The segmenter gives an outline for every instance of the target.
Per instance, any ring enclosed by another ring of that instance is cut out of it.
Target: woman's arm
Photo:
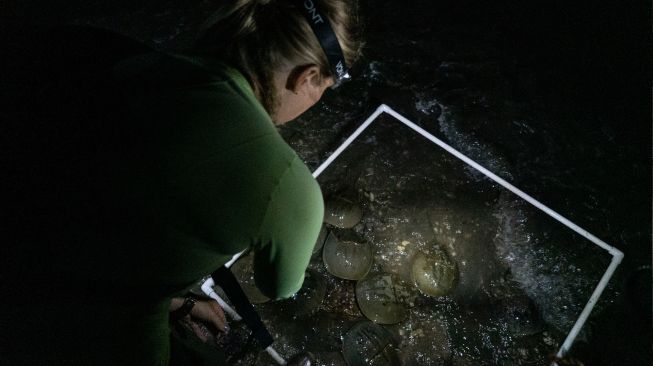
[[[320,188],[308,169],[297,157],[280,179],[277,188],[271,198],[261,229],[261,241],[255,249],[254,270],[256,285],[267,296],[274,299],[289,297],[298,291],[303,284],[304,274],[310,260],[315,243],[321,227],[324,215],[324,205]]]

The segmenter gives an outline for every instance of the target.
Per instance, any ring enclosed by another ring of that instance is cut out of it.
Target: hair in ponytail
[[[319,66],[323,77],[332,76],[332,71],[326,56],[306,19],[299,9],[303,0],[233,0],[221,8],[207,21],[208,27],[196,44],[196,51],[216,56],[244,74],[270,115],[276,106],[273,78],[274,72],[284,66],[293,65],[315,64]],[[360,55],[361,44],[355,32],[358,20],[355,14],[355,9],[344,0],[313,0],[329,20],[339,42],[347,64],[351,66]]]

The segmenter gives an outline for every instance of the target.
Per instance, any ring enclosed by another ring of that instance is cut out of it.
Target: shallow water
[[[613,9],[606,5],[547,5],[534,10],[520,2],[496,5],[461,2],[384,2],[362,1],[367,46],[364,59],[354,71],[355,80],[332,93],[306,115],[282,128],[280,132],[313,170],[382,101],[443,140],[607,242],[623,250],[626,256],[580,335],[573,351],[589,365],[651,364],[650,294],[651,220],[650,108],[641,108],[633,80],[645,80],[627,50],[637,43],[630,35],[636,16],[618,17],[631,8]],[[458,282],[450,295],[439,298],[418,295],[403,322],[384,326],[397,337],[399,355],[405,365],[540,365],[558,348],[609,262],[608,255],[489,181],[385,115],[378,120],[319,180],[325,195],[344,195],[361,203],[362,221],[351,229],[329,228],[347,240],[363,240],[373,245],[374,261],[371,273],[391,273],[410,282],[407,264],[417,251],[446,250],[460,270]],[[294,299],[257,306],[276,339],[275,345],[284,357],[306,349],[314,352],[321,364],[342,365],[342,336],[364,318],[356,301],[355,282],[332,277],[325,269],[320,255],[314,257],[309,268],[325,282],[324,300],[318,305]],[[189,4],[172,3],[111,3],[22,4],[20,9],[32,18],[94,24],[127,33],[165,50],[187,46],[214,3],[200,1]],[[269,364],[271,360],[247,346],[237,364]],[[245,338],[234,324],[234,337]]]

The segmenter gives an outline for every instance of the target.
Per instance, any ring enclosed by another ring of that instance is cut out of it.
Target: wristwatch
[[[186,296],[182,305],[177,309],[171,312],[170,313],[170,320],[178,320],[184,317],[189,314],[197,301],[194,297],[190,296]]]

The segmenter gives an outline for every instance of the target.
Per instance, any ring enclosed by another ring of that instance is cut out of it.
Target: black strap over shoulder
[[[216,285],[221,287],[247,325],[252,331],[254,337],[264,349],[273,344],[273,338],[261,320],[258,314],[243,291],[231,270],[222,265],[218,270],[214,271],[211,275]]]

